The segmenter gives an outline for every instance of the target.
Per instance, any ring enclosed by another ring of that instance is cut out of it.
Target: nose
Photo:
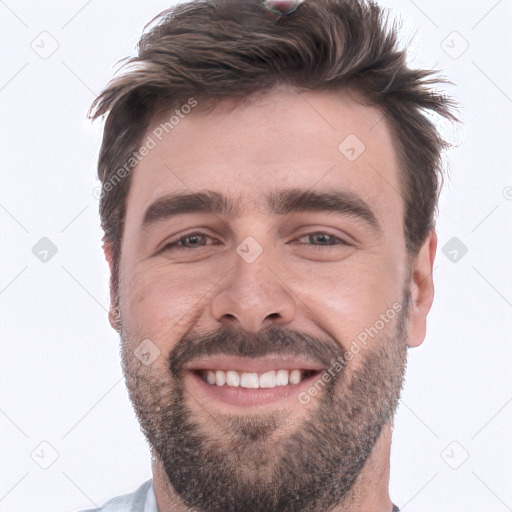
[[[296,301],[293,293],[285,283],[283,277],[276,271],[268,267],[262,256],[250,264],[238,257],[234,267],[221,282],[211,301],[211,313],[218,322],[229,328],[240,328],[249,332],[256,332],[269,326],[284,326],[288,324],[294,319],[296,312]]]

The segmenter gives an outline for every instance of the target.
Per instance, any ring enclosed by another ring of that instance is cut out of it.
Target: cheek
[[[205,307],[205,301],[215,282],[219,280],[216,273],[196,271],[192,273],[174,270],[170,271],[169,266],[164,263],[151,268],[135,269],[127,280],[122,283],[120,294],[120,304],[123,321],[127,330],[136,331],[141,335],[150,339],[156,343],[162,351],[167,351],[190,327],[195,315],[200,309]]]
[[[337,265],[317,266],[313,272],[302,272],[303,277],[294,280],[295,284],[293,290],[301,300],[305,307],[303,311],[306,316],[334,335],[337,340],[346,348],[362,333],[375,330],[371,328],[376,326],[380,336],[391,334],[395,326],[396,310],[400,308],[402,297],[402,276],[400,259],[391,255],[364,254]],[[368,343],[378,336],[368,336]],[[385,317],[383,322],[381,314]]]

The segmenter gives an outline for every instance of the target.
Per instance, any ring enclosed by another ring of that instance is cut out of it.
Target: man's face
[[[158,143],[135,169],[127,204],[120,270],[119,304],[123,363],[128,388],[141,425],[173,488],[187,505],[204,510],[300,511],[321,509],[339,502],[347,496],[397,405],[406,361],[409,292],[411,288],[403,230],[404,209],[394,147],[388,127],[379,110],[361,105],[345,94],[295,92],[283,89],[242,105],[222,102],[209,112],[192,112],[159,141],[153,131],[172,114],[156,118],[147,133]],[[149,209],[165,197],[169,202]]]

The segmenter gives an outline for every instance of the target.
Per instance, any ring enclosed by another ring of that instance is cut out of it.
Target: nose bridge
[[[253,261],[251,257],[246,257],[247,252],[253,250],[250,245],[252,241],[242,242],[238,248],[233,267],[226,277],[221,282],[215,292],[211,302],[211,312],[217,321],[233,326],[236,324],[246,330],[256,332],[270,324],[284,325],[292,321],[295,315],[296,305],[292,292],[288,288],[284,281],[272,267],[270,260],[271,251],[263,251]]]

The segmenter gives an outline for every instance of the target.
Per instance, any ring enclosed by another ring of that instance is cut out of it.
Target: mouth
[[[281,405],[283,400],[298,400],[298,395],[312,385],[323,369],[305,360],[288,358],[261,358],[251,359],[239,357],[216,357],[196,361],[186,369],[185,379],[186,385],[192,394],[218,407],[241,407],[245,408],[275,403]]]
[[[295,369],[292,370],[280,369],[278,370],[270,370],[260,374],[253,372],[240,372],[233,370],[199,370],[195,372],[203,381],[209,384],[218,386],[239,387],[247,389],[269,389],[278,386],[285,386],[298,384],[315,373],[316,371]]]

